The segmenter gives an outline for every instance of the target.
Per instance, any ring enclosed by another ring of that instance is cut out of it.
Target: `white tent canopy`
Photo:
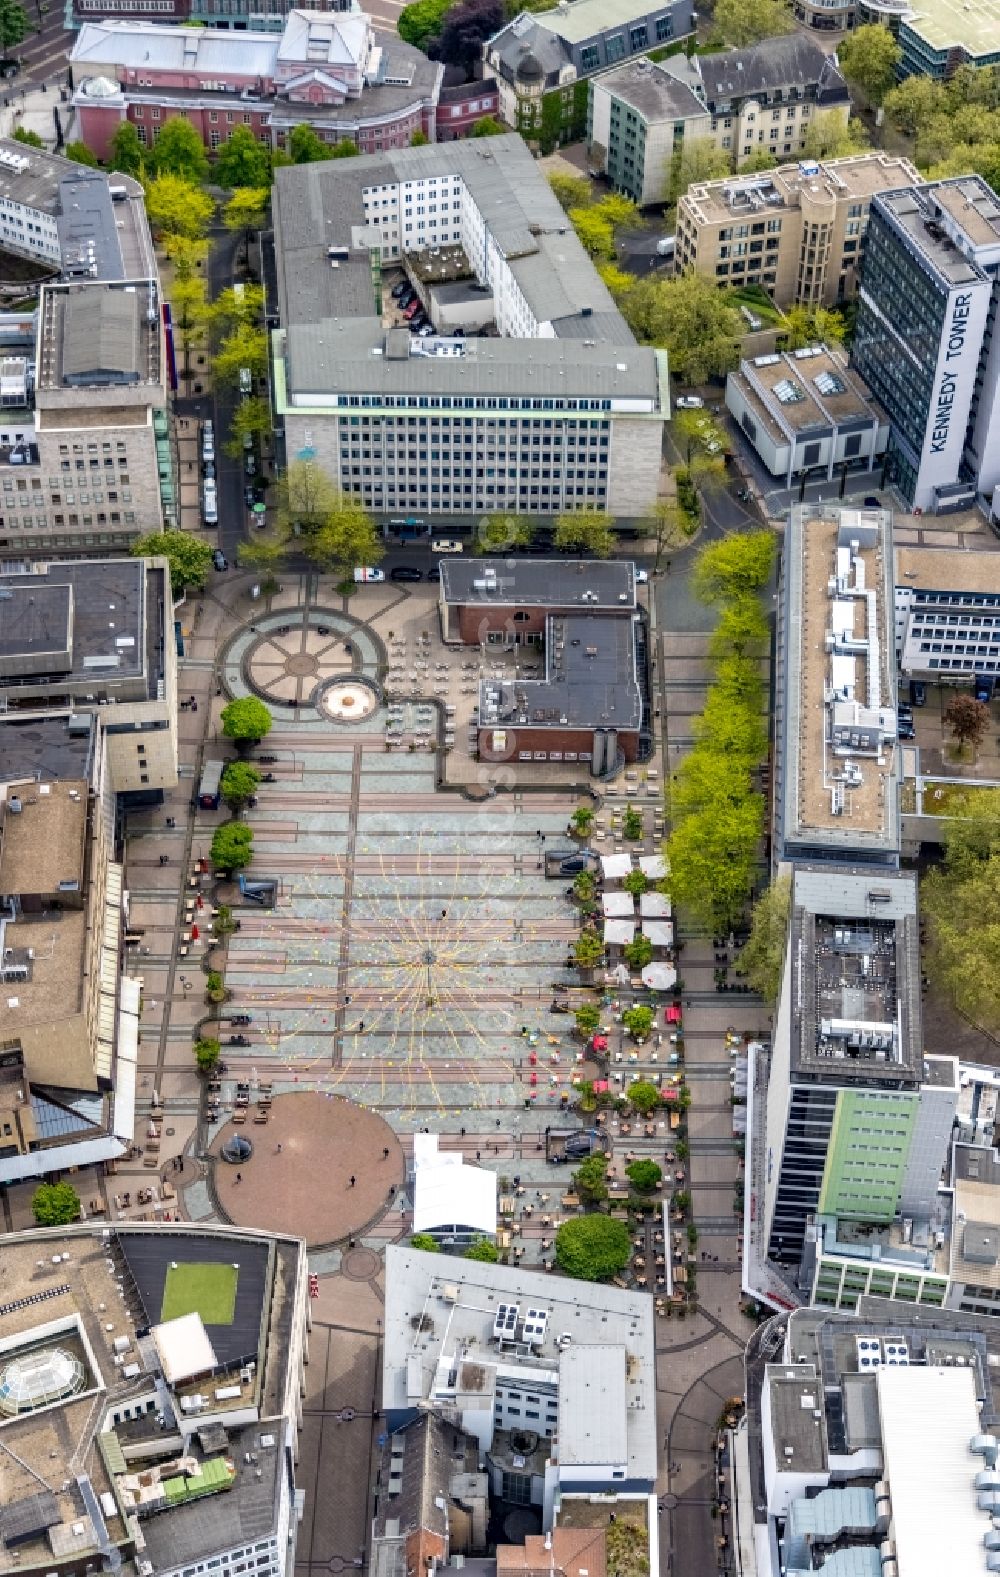
[[[438,1134],[415,1134],[414,1139],[414,1193],[413,1232],[451,1232],[457,1228],[474,1234],[495,1237],[497,1228],[497,1178],[494,1172],[465,1163],[461,1155],[455,1152],[438,1152]]]
[[[673,930],[671,921],[653,920],[643,920],[642,925],[642,932],[654,947],[670,948],[673,944]]]
[[[653,961],[642,970],[641,977],[644,985],[653,990],[670,990],[674,985],[677,978],[676,970],[672,965]]]
[[[648,878],[655,881],[664,879],[668,874],[669,867],[662,855],[643,855],[639,857],[638,866]]]
[[[626,945],[634,941],[635,931],[635,920],[615,919],[607,919],[604,926],[604,941],[606,945]]]
[[[632,871],[632,856],[627,853],[616,853],[601,856],[602,875],[605,881],[621,881]]]
[[[631,894],[624,892],[604,893],[602,900],[603,912],[606,917],[634,917],[634,900]]]
[[[200,1313],[193,1312],[153,1326],[150,1333],[159,1358],[164,1378],[172,1385],[216,1369],[218,1362]]]
[[[642,894],[640,898],[640,913],[643,918],[669,918],[672,912],[670,899],[665,895],[656,891],[649,891]]]

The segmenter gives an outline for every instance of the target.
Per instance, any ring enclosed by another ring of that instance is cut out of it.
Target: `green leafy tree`
[[[757,147],[747,156],[737,161],[740,174],[749,174],[765,172],[776,167],[779,161],[773,153],[762,147]]]
[[[600,1214],[591,1214],[570,1219],[561,1225],[556,1233],[555,1254],[557,1265],[566,1274],[576,1279],[591,1281],[605,1281],[615,1276],[627,1266],[631,1251],[631,1241],[626,1223]]]
[[[741,916],[753,888],[758,851],[764,827],[764,804],[761,795],[753,795],[736,804],[716,800],[673,827],[667,845],[671,894],[675,902],[688,908],[703,924],[730,926]]]
[[[147,154],[147,164],[153,168],[158,176],[167,175],[178,177],[196,186],[204,182],[209,175],[209,161],[200,134],[183,115],[173,115],[162,127],[151,150]]]
[[[602,1152],[595,1152],[583,1161],[573,1174],[573,1183],[578,1194],[586,1203],[596,1204],[608,1198],[608,1189],[606,1180],[607,1166],[607,1158]]]
[[[230,334],[241,328],[254,328],[260,325],[264,307],[264,290],[260,285],[245,284],[238,289],[234,286],[222,290],[212,303],[211,312],[213,326],[221,335]]]
[[[600,1009],[593,1003],[585,1003],[575,1010],[574,1018],[577,1029],[586,1039],[597,1031],[601,1021]]]
[[[692,583],[695,595],[709,606],[760,593],[769,583],[774,561],[774,537],[770,532],[762,530],[732,535],[705,547],[699,555],[693,572]]]
[[[24,7],[15,0],[0,0],[0,52],[5,56],[26,38],[29,28],[27,14]]]
[[[440,34],[446,14],[455,0],[417,0],[404,8],[399,15],[396,26],[399,36],[406,42],[425,52],[429,41]]]
[[[653,1023],[653,1009],[643,1004],[638,1004],[626,1010],[623,1014],[623,1023],[633,1037],[638,1040],[642,1040],[650,1033]]]
[[[587,509],[564,514],[557,518],[553,540],[555,548],[588,552],[599,558],[609,558],[614,546],[613,517],[607,511]]]
[[[277,488],[277,518],[279,531],[287,538],[293,535],[301,538],[302,549],[326,571],[346,571],[353,566],[376,565],[385,549],[371,517],[356,500],[340,492],[321,468],[311,461],[294,460],[290,463]]]
[[[646,874],[640,869],[635,869],[626,876],[622,884],[625,891],[635,897],[641,897],[648,889],[650,881]]]
[[[233,458],[240,458],[245,449],[244,438],[249,437],[256,443],[271,431],[271,417],[270,408],[267,401],[257,396],[250,396],[240,401],[233,411],[229,427],[230,436],[226,446],[227,453]]]
[[[210,853],[213,866],[218,870],[229,873],[245,868],[251,862],[253,855],[253,830],[245,823],[238,820],[218,825],[213,835]]]
[[[241,370],[248,369],[254,381],[266,374],[268,350],[267,336],[264,329],[242,323],[223,339],[212,361],[213,372],[217,381],[235,387],[239,387]]]
[[[643,818],[641,812],[634,806],[630,805],[626,807],[623,819],[623,834],[626,839],[632,841],[637,841],[643,837]]]
[[[108,165],[110,169],[137,178],[144,167],[144,150],[139,140],[136,127],[131,121],[123,120],[116,129],[110,143]]]
[[[653,960],[653,945],[645,935],[639,935],[630,943],[626,944],[623,950],[625,958],[632,969],[641,970]]]
[[[574,959],[578,967],[584,970],[594,969],[604,956],[604,945],[600,936],[590,927],[581,932],[574,945],[573,952]]]
[[[248,251],[251,234],[261,230],[265,224],[269,199],[268,187],[240,187],[234,190],[223,211],[223,223],[230,232],[243,232],[244,246]]]
[[[843,114],[838,111],[830,110],[815,115],[803,140],[802,155],[806,158],[828,160],[847,156],[865,151],[869,145],[869,138],[863,122],[857,117],[851,118],[845,125]]]
[[[757,44],[766,39],[790,33],[794,30],[794,21],[790,7],[781,0],[716,0],[712,16],[712,35],[725,44],[741,48]]]
[[[661,1099],[659,1088],[648,1081],[637,1080],[628,1087],[627,1093],[628,1099],[633,1108],[645,1118],[660,1105]]]
[[[45,145],[41,137],[32,130],[19,126],[13,131],[13,139],[28,146],[43,150]],[[5,0],[0,0],[0,16],[2,16],[2,10]],[[0,21],[0,31],[2,31],[2,21]]]
[[[172,594],[177,597],[187,590],[199,590],[204,586],[212,561],[211,546],[191,533],[179,530],[166,530],[149,534],[136,540],[131,546],[132,555],[139,557],[163,556],[168,560]]]
[[[99,164],[97,157],[83,141],[75,140],[65,145],[62,150],[63,156],[72,161],[91,168],[97,168]]]
[[[198,274],[193,274],[185,278],[176,275],[168,290],[173,318],[173,323],[182,357],[183,372],[185,377],[189,376],[191,350],[204,344],[206,338],[208,318],[205,276]]]
[[[332,156],[332,147],[322,140],[309,124],[300,124],[293,128],[288,139],[289,153],[293,164],[300,164],[325,161]]]
[[[840,42],[837,49],[837,57],[839,68],[850,84],[858,88],[873,105],[881,105],[889,92],[895,87],[897,70],[901,57],[900,47],[888,27],[878,24],[860,26]]]
[[[596,206],[574,207],[568,211],[568,216],[581,243],[591,257],[600,260],[611,262],[615,255],[614,229],[609,219]]]
[[[241,189],[268,190],[271,179],[271,163],[269,149],[257,140],[250,128],[244,125],[237,125],[230,136],[216,151],[213,169],[214,181],[224,189],[233,192]]]
[[[231,700],[220,713],[224,736],[242,745],[247,745],[259,742],[270,732],[273,720],[270,710],[263,701],[252,695]]]
[[[909,76],[901,83],[886,94],[883,105],[886,118],[895,129],[907,135],[913,136],[934,117],[947,110],[947,98],[942,85],[927,76]]]
[[[640,1193],[651,1193],[661,1184],[663,1174],[661,1167],[655,1162],[649,1159],[639,1159],[628,1164],[626,1168],[626,1174],[633,1187]]]
[[[220,1004],[226,999],[227,993],[223,976],[218,970],[209,970],[206,975],[205,982],[205,993],[207,1001],[213,1004]]]
[[[547,176],[551,189],[566,212],[574,208],[584,208],[588,206],[592,197],[591,182],[585,176],[575,176],[563,171],[550,171]]]
[[[243,761],[232,761],[227,764],[222,773],[220,786],[222,797],[231,808],[235,810],[246,804],[256,793],[261,781],[261,772],[250,764]]]
[[[476,552],[485,556],[512,553],[527,546],[532,538],[531,522],[527,516],[508,513],[496,513],[483,518],[479,524],[476,537]]]
[[[789,877],[778,877],[754,904],[749,938],[739,955],[739,965],[752,989],[772,1006],[777,1002],[786,955],[791,903],[791,882]]]
[[[712,376],[721,377],[738,366],[743,323],[738,311],[730,305],[712,280],[690,270],[684,274],[668,278],[649,275],[637,280],[618,305],[638,341],[667,349],[672,372],[681,383],[690,386],[704,384]]]
[[[770,635],[768,623],[757,597],[747,595],[735,599],[723,608],[719,621],[709,640],[709,657],[719,663],[731,656],[744,657],[763,657],[768,650]]]
[[[221,1057],[221,1045],[219,1039],[203,1037],[198,1039],[194,1047],[194,1053],[197,1069],[200,1074],[207,1077],[216,1071]]]
[[[581,871],[576,877],[573,884],[573,892],[578,901],[586,903],[592,900],[595,895],[595,880],[593,874],[588,871]]]
[[[594,811],[590,806],[580,805],[574,810],[570,817],[570,821],[575,835],[585,837],[593,826],[594,818]]]
[[[80,1197],[71,1184],[65,1181],[53,1183],[41,1183],[34,1191],[31,1204],[34,1220],[38,1226],[45,1227],[67,1225],[79,1220],[82,1214]]]
[[[425,1252],[436,1253],[440,1252],[440,1246],[435,1238],[430,1233],[416,1233],[411,1236],[410,1247]]]
[[[187,279],[203,272],[208,253],[208,242],[202,237],[192,237],[177,233],[167,233],[162,236],[161,245],[177,279]]]
[[[813,306],[795,305],[786,310],[782,331],[786,337],[788,348],[793,350],[819,344],[836,347],[843,343],[846,330],[845,320],[839,312],[817,305]]]
[[[430,141],[429,137],[424,131],[417,129],[411,135],[410,142],[410,146],[415,147],[428,145]]]
[[[730,172],[732,161],[731,154],[720,148],[709,137],[692,137],[682,141],[670,160],[667,185],[667,202],[672,207],[692,184],[722,178]]]
[[[489,1237],[479,1236],[464,1251],[462,1257],[470,1260],[488,1263],[497,1263],[499,1259],[499,1253],[495,1243]]]
[[[1000,789],[974,790],[952,807],[954,817],[945,823],[944,860],[923,877],[920,890],[921,910],[927,929],[927,945],[923,955],[933,991],[942,994],[961,1015],[991,1035],[1000,1034],[1000,973],[996,968],[997,949],[1000,944]]]
[[[482,117],[474,123],[471,134],[472,138],[482,138],[508,134],[510,129],[493,116],[488,115]]]
[[[159,173],[146,185],[146,208],[150,224],[160,233],[196,239],[205,235],[216,207],[210,195],[182,176],[170,172]]]
[[[333,145],[330,156],[333,159],[342,159],[357,156],[360,151],[356,142],[349,138],[342,138]]]
[[[687,468],[691,469],[693,457],[708,453],[713,449],[717,452],[727,444],[726,433],[716,421],[703,410],[679,410],[673,413],[673,426],[678,438],[685,448]]]
[[[683,545],[689,540],[698,523],[697,515],[692,522],[689,511],[682,506],[679,496],[658,499],[653,506],[647,525],[647,534],[653,537],[656,544],[654,566],[654,572],[659,570],[663,554]]]

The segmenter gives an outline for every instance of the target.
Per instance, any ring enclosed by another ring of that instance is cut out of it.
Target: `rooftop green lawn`
[[[178,1262],[168,1267],[160,1315],[161,1321],[168,1321],[192,1313],[199,1313],[205,1325],[227,1325],[233,1322],[238,1276],[238,1268],[228,1263],[206,1263]]]

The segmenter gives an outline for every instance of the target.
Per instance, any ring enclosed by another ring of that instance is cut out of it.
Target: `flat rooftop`
[[[76,715],[65,712],[8,715],[0,719],[0,783],[16,783],[39,777],[41,781],[90,780],[93,772],[99,720],[95,715]]]
[[[800,208],[802,193],[808,193],[812,202],[824,197],[830,205],[869,200],[874,194],[920,183],[922,177],[910,160],[888,154],[872,152],[819,162],[806,160],[784,164],[768,172],[747,176],[734,175],[691,185],[682,200],[684,208],[692,211],[699,223],[709,225],[730,225],[746,216]]]
[[[951,1273],[954,1279],[972,1286],[1000,1289],[1000,1189],[995,1178],[986,1181],[956,1176],[954,1183],[956,1218],[957,1224],[952,1242]]]
[[[1000,198],[980,176],[972,175],[958,180],[933,184],[931,191],[940,208],[958,224],[974,245],[995,252],[1000,245]],[[996,24],[1000,26],[1000,7],[994,1]]]
[[[796,972],[795,999],[799,1005],[792,1031],[792,1069],[803,1075],[833,1081],[919,1085],[925,1076],[921,1031],[916,881],[912,874],[802,864],[794,870],[792,901],[792,968]]]
[[[649,122],[663,117],[678,119],[709,115],[706,107],[687,84],[681,81],[645,56],[636,57],[609,71],[601,72],[598,81],[599,88],[633,108]]]
[[[52,782],[33,781],[16,789],[8,788],[0,803],[0,891],[5,895],[79,893],[83,886],[88,804],[88,783],[83,779]]]
[[[823,1472],[828,1462],[822,1380],[811,1366],[774,1364],[766,1366],[764,1382],[769,1394],[772,1436],[779,1470],[795,1473]]]
[[[997,48],[997,31],[1000,21],[997,0],[922,0],[919,10],[906,11],[902,27],[922,38],[937,52],[963,48],[973,57],[996,54]]]
[[[937,549],[927,546],[902,546],[895,549],[895,581],[898,588],[935,593],[1000,594],[1000,551],[965,549]]]
[[[635,565],[630,561],[515,558],[455,558],[441,559],[441,593],[445,604],[532,607],[554,609],[631,611],[636,605]]]
[[[142,279],[130,284],[92,281],[44,287],[41,300],[42,323],[36,385],[40,390],[98,388],[122,388],[159,384],[162,379],[159,288],[153,279]]]
[[[804,505],[792,509],[784,556],[782,742],[780,798],[785,852],[820,847],[834,851],[862,851],[891,863],[899,849],[897,781],[900,766],[895,717],[894,597],[890,515],[886,512]],[[844,744],[834,745],[835,721],[846,709],[857,721]],[[831,652],[826,642],[834,629],[837,643]]]
[[[886,422],[887,418],[868,393],[862,380],[849,366],[846,355],[823,345],[814,345],[800,350],[761,356],[741,364],[741,387],[757,408],[784,423],[796,435],[857,422]],[[784,435],[779,423],[774,426]]]
[[[639,729],[642,718],[642,700],[637,673],[632,619],[621,614],[552,615],[547,619],[544,679],[484,680],[480,683],[479,725],[496,727],[565,728],[589,729],[603,727],[633,732]]]
[[[885,212],[908,240],[928,271],[950,289],[960,286],[988,283],[981,269],[961,252],[940,224],[929,188],[913,187],[905,191],[879,194],[874,200],[875,206]]]

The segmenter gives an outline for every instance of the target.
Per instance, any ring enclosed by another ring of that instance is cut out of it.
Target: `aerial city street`
[[[816,0],[559,0],[335,0],[314,9],[231,0],[0,0],[0,1125],[0,1572],[135,1577],[423,1577],[472,1564],[479,1577],[974,1577],[1000,1561],[1000,998],[995,963],[1000,901],[1000,6]]]

